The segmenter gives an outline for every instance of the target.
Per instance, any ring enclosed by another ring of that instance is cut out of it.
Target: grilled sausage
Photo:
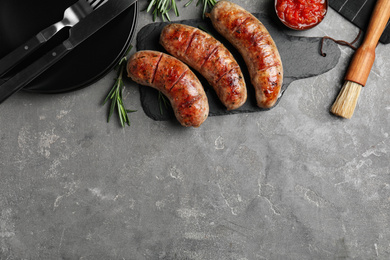
[[[215,5],[208,16],[216,30],[235,46],[244,59],[249,71],[251,82],[255,89],[256,95],[257,105],[262,108],[269,108],[273,106],[279,97],[283,79],[283,70],[281,58],[274,42],[264,25],[255,17],[250,13],[241,7],[228,1],[222,0]]]
[[[208,118],[209,108],[208,101],[202,85],[194,73],[189,68],[189,67],[179,60],[169,55],[155,51],[138,51],[130,57],[127,66],[127,72],[129,77],[136,82],[142,85],[149,86],[161,91],[170,101],[176,117],[179,122],[184,126],[191,126],[198,127]]]
[[[246,84],[239,66],[233,56],[223,44],[207,33],[191,26],[172,23],[164,27],[160,35],[160,43],[169,53],[182,61],[202,74],[209,84],[213,87],[222,103],[229,110],[236,109],[245,103],[247,96]]]

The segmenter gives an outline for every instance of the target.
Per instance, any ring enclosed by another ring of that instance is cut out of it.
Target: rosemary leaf
[[[151,0],[151,1],[147,8],[147,12],[149,12],[155,4],[156,2],[156,0]]]
[[[184,6],[186,7],[190,5],[193,1],[194,0],[191,0],[187,2]]]
[[[122,125],[123,128],[124,126],[124,122],[123,115],[120,108],[120,102],[117,100],[116,99],[117,108],[120,121],[121,125]]]
[[[203,11],[202,15],[203,19],[207,10],[207,2],[209,1],[205,0],[204,0],[203,5]]]
[[[112,115],[115,109],[115,102],[112,101],[111,106],[110,104],[110,109],[107,122],[109,122]],[[114,92],[114,95],[116,95],[116,92]],[[111,97],[110,99],[112,99]]]

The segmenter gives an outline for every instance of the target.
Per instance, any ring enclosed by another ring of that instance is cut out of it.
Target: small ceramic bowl
[[[316,26],[321,23],[324,19],[328,11],[328,0],[275,0],[275,11],[278,17],[283,24],[289,28],[295,30],[301,31],[310,29]]]

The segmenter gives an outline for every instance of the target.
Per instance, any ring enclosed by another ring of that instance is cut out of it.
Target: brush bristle
[[[332,106],[330,111],[334,114],[341,117],[345,118],[350,119],[353,115],[362,86],[359,84],[354,82],[348,81],[346,81],[343,86],[333,105]]]

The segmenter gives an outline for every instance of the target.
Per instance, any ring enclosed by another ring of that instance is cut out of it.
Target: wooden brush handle
[[[375,59],[375,49],[382,34],[390,17],[390,0],[378,0],[373,11],[365,36],[364,40],[362,44],[355,53],[344,80],[355,82],[363,86],[365,85]]]

